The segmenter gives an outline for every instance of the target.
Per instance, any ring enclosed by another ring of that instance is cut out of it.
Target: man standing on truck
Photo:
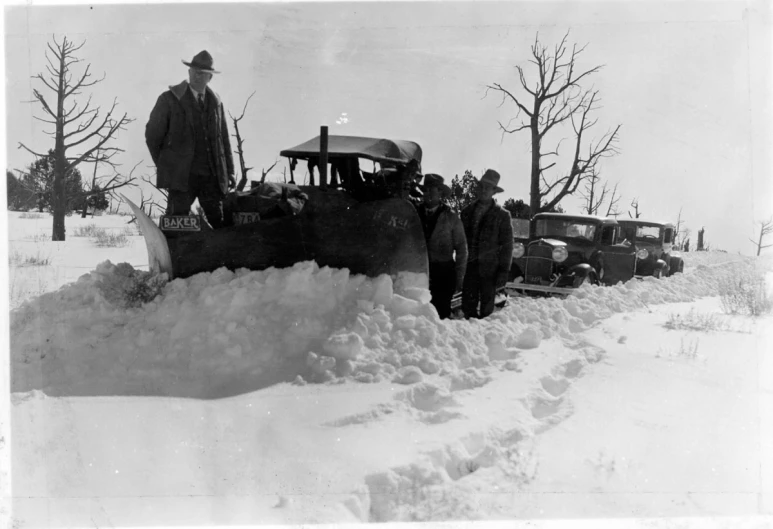
[[[192,204],[197,197],[210,225],[215,229],[224,226],[223,199],[230,186],[235,187],[233,160],[224,108],[219,96],[207,86],[215,73],[212,56],[205,50],[194,56],[191,62],[182,61],[188,68],[189,80],[173,86],[159,96],[148,121],[145,133],[146,142],[157,171],[157,188],[168,189],[167,215],[188,215]]]
[[[464,280],[462,299],[462,309],[466,318],[485,318],[494,311],[496,290],[505,286],[512,259],[513,237],[510,213],[496,203],[492,195],[504,191],[498,184],[500,178],[499,172],[489,168],[478,181],[477,192],[477,200],[462,210],[461,219],[464,229],[468,246],[468,262]]]
[[[450,207],[442,202],[442,198],[451,195],[451,190],[444,182],[443,177],[437,174],[430,173],[425,175],[422,189],[424,193],[424,203],[417,208],[423,227],[428,249],[429,271],[429,286],[432,297],[431,302],[435,306],[440,318],[445,319],[451,316],[451,301],[454,293],[462,290],[467,262],[467,244],[463,227],[460,219]]]

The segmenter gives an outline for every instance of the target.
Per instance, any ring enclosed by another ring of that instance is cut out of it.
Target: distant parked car
[[[635,275],[638,277],[651,276],[658,278],[683,272],[684,263],[681,257],[672,254],[675,235],[675,226],[669,222],[662,222],[637,219],[622,219],[617,221],[623,227],[623,231],[630,232],[636,231],[634,241],[626,239],[621,240],[622,243],[634,242],[637,251],[641,258],[637,259]],[[642,250],[646,251],[648,255],[644,256]]]
[[[528,241],[523,242],[515,240],[510,278],[506,290],[529,294],[570,294],[576,288],[585,283],[610,285],[633,278],[636,260],[636,247],[630,244],[624,244],[620,225],[615,219],[595,216],[557,213],[539,213],[531,219]]]

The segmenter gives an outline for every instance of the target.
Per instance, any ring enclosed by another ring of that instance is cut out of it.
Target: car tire
[[[653,272],[652,276],[657,279],[661,279],[662,277],[662,269],[656,268]]]

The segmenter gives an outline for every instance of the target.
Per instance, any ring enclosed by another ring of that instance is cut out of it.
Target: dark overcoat
[[[446,205],[442,203],[434,230],[427,242],[428,258],[430,263],[444,263],[455,262],[457,284],[461,284],[465,274],[468,258],[467,242],[462,224],[458,215]],[[422,204],[419,208],[420,216],[426,215],[426,205]]]
[[[189,174],[194,155],[195,135],[193,110],[183,103],[182,99],[188,89],[188,82],[184,81],[160,95],[152,111],[145,130],[146,143],[157,170],[157,187],[179,191],[187,191]],[[220,98],[210,87],[206,88],[208,105],[207,120],[211,150],[217,178],[222,193],[226,195],[229,185],[229,177],[234,175],[233,159],[224,109]]]
[[[476,259],[479,277],[494,278],[506,276],[509,271],[512,262],[513,240],[511,217],[509,212],[494,202],[481,219],[477,234],[472,233],[472,214],[477,201],[464,208],[461,213],[461,220],[464,227],[468,248],[474,246],[474,241],[477,237],[478,255],[469,254],[470,263]]]

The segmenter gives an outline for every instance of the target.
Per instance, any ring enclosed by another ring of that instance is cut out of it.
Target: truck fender
[[[665,277],[668,273],[669,268],[667,263],[662,259],[658,259],[655,264],[653,272],[653,276],[660,278]]]
[[[588,278],[592,284],[596,284],[598,281],[596,270],[588,263],[581,263],[573,266],[566,271],[557,282],[555,286],[564,287],[575,287],[581,285],[586,278]]]

